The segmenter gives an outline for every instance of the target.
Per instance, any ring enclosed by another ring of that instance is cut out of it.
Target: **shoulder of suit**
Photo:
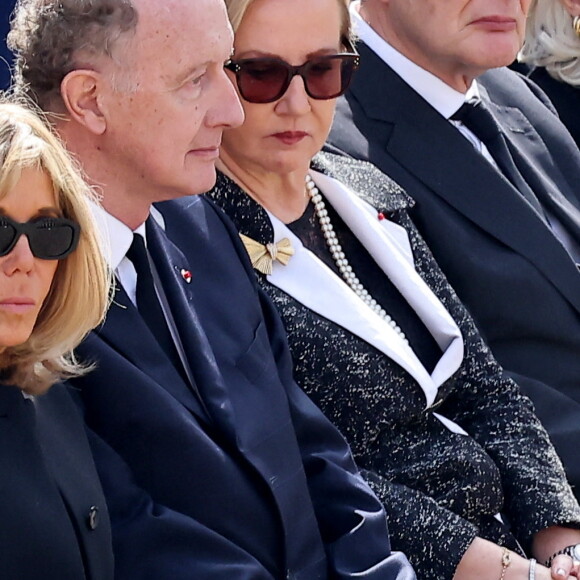
[[[23,405],[24,399],[22,392],[19,388],[11,385],[0,384],[0,418],[8,415],[12,411],[18,407]]]
[[[211,240],[214,245],[219,245],[223,256],[229,251],[236,255],[246,265],[247,253],[240,239],[236,228],[231,220],[217,204],[205,195],[194,195],[155,204],[156,208],[161,212],[165,221],[167,235],[185,254],[191,248],[194,240],[203,245]],[[254,278],[251,266],[249,270]]]
[[[163,215],[170,214],[177,212],[182,212],[190,209],[195,212],[201,210],[201,200],[199,195],[190,195],[156,203],[154,205]]]
[[[313,158],[312,168],[340,181],[353,190],[356,194],[370,202],[374,206],[390,212],[403,209],[407,209],[413,206],[415,202],[401,186],[371,163],[350,157],[334,147],[327,147]]]
[[[505,67],[489,70],[478,78],[477,82],[480,86],[485,88],[490,99],[497,104],[513,107],[522,108],[531,107],[532,112],[537,105],[541,105],[541,111],[545,111],[546,106],[551,112],[554,112],[553,106],[544,91],[534,82],[529,78],[518,72],[513,71]]]
[[[176,225],[196,227],[196,224],[202,225],[206,223],[209,215],[215,214],[221,218],[221,212],[218,211],[214,203],[204,195],[191,195],[153,204],[161,214],[165,222],[165,228],[167,232],[173,229],[172,225]]]

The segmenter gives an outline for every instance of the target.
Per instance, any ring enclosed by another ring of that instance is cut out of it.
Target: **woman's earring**
[[[573,19],[572,25],[575,33],[579,38],[580,36],[580,16],[575,16]]]

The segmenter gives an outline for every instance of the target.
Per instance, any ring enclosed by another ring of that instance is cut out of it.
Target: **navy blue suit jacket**
[[[106,505],[84,431],[83,420],[63,385],[54,385],[47,394],[37,397],[34,403],[24,398],[20,389],[0,384],[0,579],[31,580],[50,578],[61,580],[113,580],[113,558],[111,536]]]
[[[346,96],[340,99],[330,140],[335,146],[357,158],[369,160],[406,189],[417,202],[410,214],[452,285],[473,316],[481,332],[497,358],[535,403],[536,411],[549,432],[564,464],[576,494],[580,498],[580,464],[577,458],[577,443],[580,439],[580,273],[560,242],[514,189],[459,132],[364,44],[360,43],[361,66]],[[566,220],[566,207],[580,207],[580,155],[576,146],[539,89],[518,74],[506,69],[491,70],[478,79],[483,96],[503,131],[523,174],[546,206]],[[580,241],[578,221],[565,223]]]
[[[322,578],[351,578],[355,573],[366,572],[369,579],[415,578],[404,557],[390,554],[383,508],[358,475],[343,438],[295,384],[291,374],[292,364],[281,323],[267,299],[260,293],[243,247],[226,217],[206,201],[196,197],[159,204],[167,230],[151,223],[147,241],[164,287],[194,379],[194,389],[175,371],[122,289],[118,290],[103,327],[92,334],[79,350],[83,358],[97,361],[98,370],[75,382],[85,406],[87,423],[94,433],[94,452],[111,512],[118,579],[173,580],[197,578],[258,579],[286,577],[307,580]],[[185,270],[192,273],[191,284],[186,282]]]

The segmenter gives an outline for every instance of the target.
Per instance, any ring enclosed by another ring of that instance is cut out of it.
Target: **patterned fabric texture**
[[[426,411],[424,395],[414,378],[383,353],[331,321],[310,310],[257,274],[260,284],[276,305],[287,329],[297,381],[347,438],[359,467],[386,507],[393,549],[405,552],[421,580],[451,580],[458,562],[476,535],[516,549],[518,541],[526,550],[535,531],[564,522],[576,527],[580,522],[580,510],[565,479],[564,472],[546,433],[534,415],[532,404],[494,360],[462,304],[458,300],[408,216],[407,209],[414,201],[396,184],[370,164],[322,152],[313,159],[312,168],[340,180],[380,212],[407,230],[413,250],[416,270],[446,307],[463,333],[466,354],[459,370],[440,387],[436,403]],[[231,217],[241,233],[263,243],[273,242],[273,229],[265,210],[222,173],[214,189],[207,195]],[[435,410],[464,428],[471,437],[451,432],[431,412]],[[505,525],[493,517],[501,511]]]

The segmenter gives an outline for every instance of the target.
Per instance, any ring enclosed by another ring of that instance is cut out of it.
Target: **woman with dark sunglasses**
[[[493,580],[566,578],[573,567],[571,557],[561,553],[545,566],[544,562],[568,545],[580,542],[580,532],[563,526],[579,527],[580,511],[549,438],[535,416],[530,403],[496,363],[408,217],[407,210],[413,203],[403,190],[373,166],[321,151],[332,121],[336,99],[346,88],[359,60],[352,47],[346,0],[225,0],[235,33],[234,53],[227,65],[245,111],[245,125],[224,132],[217,184],[208,195],[229,214],[237,226],[257,272],[258,282],[277,305],[287,329],[298,382],[347,437],[361,469],[386,505],[393,548],[405,552],[422,580]],[[540,562],[525,559],[524,553],[533,554]]]
[[[108,303],[109,275],[101,254],[89,207],[90,192],[57,139],[34,113],[17,104],[2,100],[0,104],[0,578],[24,580],[47,578],[62,580],[108,580],[113,578],[112,547],[106,507],[85,434],[82,419],[61,380],[88,371],[77,363],[72,351],[89,331],[101,321]]]

